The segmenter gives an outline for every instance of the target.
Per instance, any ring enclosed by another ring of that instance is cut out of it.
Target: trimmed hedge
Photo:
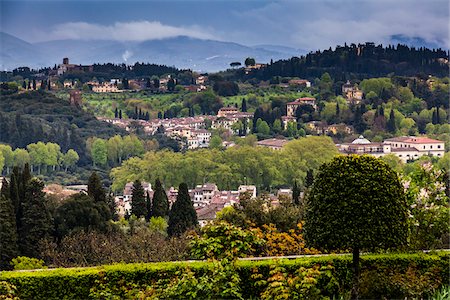
[[[176,272],[188,268],[199,277],[212,267],[211,262],[166,262],[164,263],[118,264],[84,268],[50,269],[31,271],[5,271],[0,273],[0,281],[8,282],[16,287],[20,299],[88,299],[91,289],[100,283],[112,286],[117,286],[129,283],[145,286],[153,283],[161,279],[169,279],[174,277]],[[437,288],[449,285],[450,262],[450,252],[436,252],[426,254],[422,253],[406,254],[373,254],[361,256],[361,298],[403,298],[409,296],[419,295],[424,297],[428,296]],[[305,257],[291,260],[283,259],[252,261],[237,261],[237,268],[242,284],[242,292],[245,299],[257,297],[261,292],[252,276],[255,272],[261,274],[263,278],[268,278],[271,268],[275,265],[281,266],[289,273],[293,273],[301,267],[324,266],[333,265],[332,273],[337,283],[331,291],[328,282],[319,282],[319,288],[327,295],[346,294],[351,288],[352,269],[350,255]]]

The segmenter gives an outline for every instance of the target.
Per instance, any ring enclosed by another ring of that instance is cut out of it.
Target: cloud
[[[105,25],[83,22],[72,22],[56,25],[49,35],[50,39],[54,40],[61,39],[90,40],[106,40],[129,41],[140,41],[161,39],[179,36],[185,36],[203,39],[208,39],[214,37],[208,31],[197,26],[181,27],[165,25],[157,21],[133,21],[129,22],[117,22],[111,25]]]
[[[237,16],[243,20],[251,20],[259,25],[259,30],[265,33],[264,35],[254,36],[252,42],[257,43],[264,43],[263,39],[270,39],[280,44],[288,45],[309,50],[324,49],[339,44],[365,42],[388,43],[392,42],[392,36],[400,36],[411,39],[421,39],[427,43],[450,49],[449,28],[449,2],[445,0],[431,0],[427,1],[415,0],[408,1],[404,0],[391,1],[387,0],[371,1],[367,0],[351,1],[347,0],[335,1],[282,1],[272,2],[263,7],[259,7],[252,10],[237,13]],[[247,32],[236,32],[236,38],[242,38]]]

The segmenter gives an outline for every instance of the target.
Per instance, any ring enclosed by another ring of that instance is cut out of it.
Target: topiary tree
[[[353,278],[352,299],[358,299],[359,265],[359,255],[361,250],[387,249],[401,246],[406,244],[408,228],[407,223],[407,208],[406,199],[403,187],[396,173],[384,162],[371,156],[349,155],[351,156],[338,156],[329,163],[322,165],[321,170],[317,175],[306,203],[305,230],[305,238],[310,247],[314,247],[322,250],[351,249],[353,254]]]

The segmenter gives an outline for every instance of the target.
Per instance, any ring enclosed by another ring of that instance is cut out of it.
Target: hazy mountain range
[[[126,42],[99,40],[58,40],[33,44],[6,33],[0,32],[0,69],[5,70],[11,70],[18,67],[25,66],[36,68],[53,66],[62,62],[62,57],[69,57],[70,63],[82,64],[104,63],[108,62],[134,64],[135,61],[160,64],[182,68],[188,68],[198,71],[214,71],[223,70],[229,67],[230,62],[238,61],[243,63],[246,57],[254,57],[257,62],[265,63],[274,60],[305,54],[306,51],[283,46],[271,45],[245,46],[237,43],[198,39],[182,36],[171,38],[138,42]]]

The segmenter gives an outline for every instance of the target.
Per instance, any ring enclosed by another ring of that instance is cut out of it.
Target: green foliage
[[[18,238],[17,234],[16,219],[15,213],[13,205],[9,196],[1,192],[0,195],[0,242],[0,270],[8,269],[10,260],[18,255],[18,247],[17,242]],[[2,192],[5,184],[6,184],[5,191],[9,188],[4,179],[2,187]]]
[[[450,235],[450,226],[448,221],[448,217],[450,212],[449,203],[449,198],[446,192],[446,186],[448,183],[448,178],[445,171],[436,168],[429,162],[419,162],[416,169],[403,178],[403,183],[407,191],[407,199],[409,207],[409,217],[408,221],[409,227],[409,240],[410,246],[414,249],[435,249],[447,246]]]
[[[11,266],[12,264],[14,270],[27,270],[38,269],[42,269],[46,268],[43,260],[38,259],[34,258],[31,258],[23,256],[19,256],[11,260]]]
[[[320,249],[369,249],[398,247],[406,244],[407,232],[407,214],[406,199],[403,188],[397,175],[387,164],[370,156],[349,155],[336,157],[332,162],[323,165],[317,176],[308,198],[307,203],[305,223],[305,235],[309,244]]]
[[[143,187],[140,181],[136,180],[133,184],[132,190],[131,209],[131,213],[137,217],[138,218],[143,217],[147,217],[147,210],[146,199],[144,193],[145,192]]]
[[[257,237],[255,233],[250,230],[243,229],[225,222],[218,222],[220,223],[207,225],[201,228],[199,235],[193,235],[190,247],[191,247],[191,255],[197,259],[219,259],[228,258],[243,257],[251,255],[263,244],[263,240]]]
[[[96,202],[106,202],[106,193],[101,182],[100,178],[96,172],[94,170],[89,178],[87,186],[88,186],[88,195]]]
[[[97,230],[103,232],[107,231],[108,227],[108,222],[111,218],[110,210],[106,202],[101,201],[96,203],[92,198],[87,195],[80,193],[81,194],[76,194],[70,197],[57,207],[54,218],[55,218],[55,226],[56,236],[61,239],[73,231],[84,230]]]
[[[154,217],[161,217],[165,218],[168,217],[169,213],[169,204],[167,195],[163,187],[162,186],[161,182],[158,178],[155,180],[154,193],[152,201],[151,216]]]
[[[306,175],[308,169],[318,170],[321,164],[328,161],[338,153],[333,141],[328,137],[306,137],[287,143],[280,152],[267,148],[246,146],[232,147],[220,152],[214,149],[202,149],[195,151],[188,151],[184,153],[176,153],[168,151],[148,152],[142,158],[130,158],[119,167],[113,169],[110,174],[113,179],[113,190],[121,190],[127,182],[138,178],[153,183],[158,177],[167,187],[176,186],[185,181],[190,187],[203,182],[204,178],[216,183],[219,189],[236,189],[246,178],[249,183],[255,185],[259,188],[266,189],[283,185],[292,185],[295,179],[299,186],[303,186]],[[246,139],[245,143],[254,143],[254,136],[251,141]]]
[[[328,256],[326,257],[307,257],[289,260],[237,261],[234,265],[226,262],[184,262],[141,264],[119,264],[85,268],[43,270],[39,272],[0,272],[0,280],[16,287],[16,295],[23,299],[85,299],[89,298],[104,299],[138,299],[145,296],[150,298],[157,294],[160,299],[164,299],[165,291],[179,295],[181,291],[196,293],[197,299],[238,298],[250,299],[263,294],[272,299],[283,293],[276,293],[278,289],[292,293],[288,299],[295,299],[294,295],[307,292],[312,298],[319,289],[322,297],[337,297],[348,293],[351,283],[348,275],[351,268],[351,259],[347,256]],[[450,268],[448,263],[449,253],[441,252],[437,253],[362,255],[361,260],[363,279],[361,299],[403,299],[407,297],[427,298],[432,296],[442,285],[446,285]],[[3,288],[0,295],[6,294]],[[420,283],[416,288],[411,285]],[[206,294],[200,293],[203,288]]]
[[[153,232],[158,233],[164,236],[167,236],[167,232],[168,224],[165,218],[161,217],[153,217],[149,219],[149,224],[148,226],[150,231]]]
[[[46,204],[45,194],[43,191],[44,183],[38,179],[34,178],[27,183],[25,191],[25,200],[23,204],[23,214],[21,220],[21,225],[18,231],[19,233],[19,241],[18,243],[21,255],[31,257],[39,257],[39,244],[41,240],[48,238],[53,228],[52,219]]]
[[[192,229],[198,226],[197,214],[193,206],[193,204],[189,194],[187,185],[185,183],[181,183],[178,189],[178,194],[176,200],[173,204],[169,213],[168,230],[169,236],[179,236],[187,231],[187,230]]]
[[[17,297],[17,288],[13,285],[5,281],[0,281],[0,299],[3,300],[19,300],[19,297]]]

